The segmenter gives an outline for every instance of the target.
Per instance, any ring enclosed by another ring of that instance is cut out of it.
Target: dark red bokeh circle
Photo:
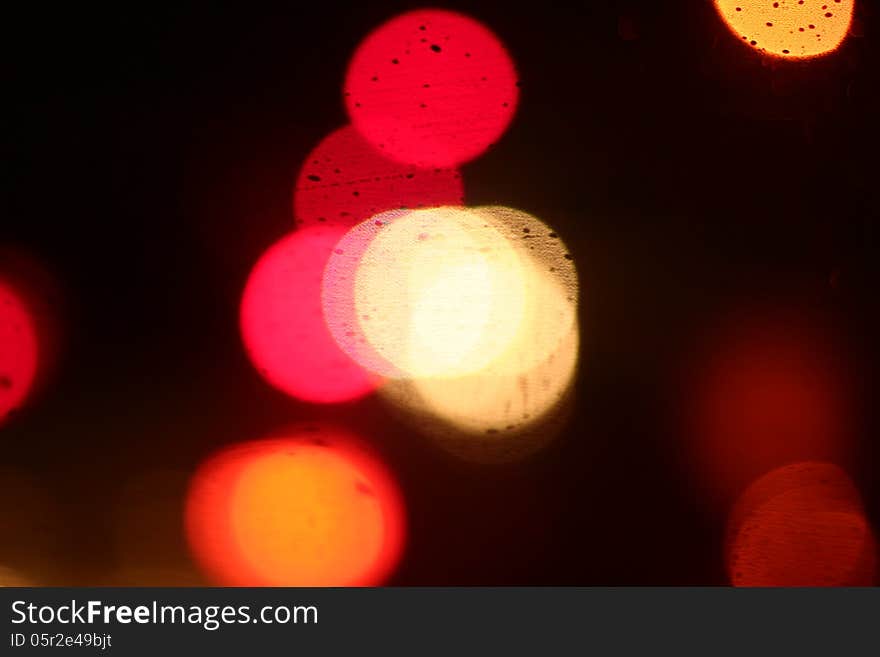
[[[400,208],[414,208],[464,204],[463,176],[454,168],[421,168],[396,161],[385,156],[368,142],[351,126],[345,126],[328,135],[309,155],[298,176],[293,197],[294,218],[298,226],[325,225],[341,225],[349,228],[379,213]]]

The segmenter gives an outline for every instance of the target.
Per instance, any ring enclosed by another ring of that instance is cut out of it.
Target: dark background
[[[880,479],[873,402],[878,324],[877,263],[878,21],[870,2],[859,2],[852,36],[831,56],[808,62],[768,62],[732,37],[709,2],[579,2],[565,8],[514,2],[431,3],[464,11],[487,24],[507,44],[520,72],[523,96],[515,121],[495,149],[464,167],[467,201],[521,207],[551,224],[570,246],[581,276],[583,335],[575,414],[567,431],[551,447],[525,463],[487,468],[460,463],[392,421],[376,399],[330,408],[297,403],[268,387],[246,361],[237,330],[237,307],[245,278],[260,252],[293,227],[289,197],[302,160],[319,140],[346,121],[340,90],[348,59],[360,40],[385,19],[419,4],[382,2],[240,3],[50,8],[3,14],[3,181],[0,244],[14,244],[44,261],[63,287],[65,339],[55,377],[33,404],[0,432],[3,469],[30,473],[50,501],[5,523],[0,564],[21,568],[46,584],[198,583],[183,542],[178,511],[189,471],[215,448],[256,437],[294,420],[331,417],[360,426],[399,474],[409,507],[410,543],[392,584],[723,584],[723,516],[706,510],[700,488],[681,465],[679,430],[668,401],[679,367],[702,332],[729,304],[792,298],[835,322],[848,337],[864,401],[859,466],[854,474],[876,523],[880,518]],[[9,484],[1,503],[29,510],[33,497]],[[146,575],[118,574],[133,562]]]

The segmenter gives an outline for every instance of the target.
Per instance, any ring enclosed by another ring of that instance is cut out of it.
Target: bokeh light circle
[[[365,368],[388,377],[381,394],[429,433],[444,439],[455,452],[485,462],[529,453],[552,437],[553,431],[544,430],[563,408],[576,372],[580,341],[578,320],[578,279],[572,256],[555,231],[532,215],[512,208],[488,206],[475,208],[440,208],[382,213],[355,227],[338,243],[325,271],[323,297],[325,318],[337,343]]]
[[[346,232],[341,226],[312,226],[290,233],[263,254],[249,276],[240,306],[240,327],[247,354],[261,375],[275,387],[296,398],[315,403],[335,403],[357,399],[373,391],[381,381],[376,376],[366,371],[353,361],[337,346],[324,321],[321,303],[321,287],[324,268],[335,245]]]
[[[191,549],[212,582],[234,586],[368,586],[382,584],[391,574],[401,555],[406,533],[402,497],[391,475],[354,434],[337,427],[302,426],[278,434],[274,437],[228,448],[204,462],[192,480],[186,507],[186,527]]]
[[[737,586],[842,586],[873,585],[876,574],[876,540],[855,486],[847,474],[835,464],[817,462],[800,462],[778,468],[760,478],[746,490],[732,510],[728,525],[727,564],[731,582]]]
[[[521,279],[524,289],[525,309],[515,339],[508,344],[504,357],[496,359],[491,366],[499,374],[520,374],[541,364],[558,351],[563,341],[572,344],[571,332],[576,329],[579,298],[579,281],[573,257],[565,243],[551,227],[533,215],[517,209],[500,206],[484,206],[470,209],[476,216],[501,234],[518,256],[523,272]]]
[[[424,9],[397,16],[374,30],[358,47],[349,64],[344,87],[345,105],[353,124],[366,139],[391,158],[424,167],[453,166],[469,161],[482,153],[500,137],[512,120],[518,100],[517,76],[512,60],[501,42],[490,30],[472,18],[446,10]]]
[[[410,377],[452,377],[481,370],[505,350],[517,333],[526,309],[526,280],[522,262],[501,233],[465,208],[437,208],[410,212],[378,231],[362,255],[355,274],[355,310],[366,340],[385,358]]]
[[[39,345],[36,321],[24,297],[11,283],[0,278],[0,424],[25,403],[36,381],[39,363]]]
[[[383,213],[355,227],[338,243],[328,263],[324,276],[323,304],[326,321],[339,345],[365,368],[388,377],[454,376],[480,369],[505,348],[515,334],[525,308],[522,264],[509,243],[495,228],[465,208],[444,207],[421,210]]]
[[[308,226],[317,224],[334,225],[338,224],[349,228],[379,213],[394,209],[457,205],[464,202],[464,188],[461,173],[453,168],[420,168],[390,159],[364,139],[353,126],[345,126],[328,135],[308,156],[299,174],[294,191],[294,217],[298,226]]]
[[[549,445],[565,427],[572,409],[574,379],[577,371],[580,335],[579,326],[575,324],[553,353],[549,354],[543,362],[517,374],[508,371],[511,362],[505,358],[485,371],[455,378],[426,378],[390,380],[380,391],[381,398],[390,404],[402,419],[448,452],[459,458],[476,463],[502,463],[523,460]]]
[[[341,348],[366,369],[390,378],[454,378],[485,371],[490,365],[496,375],[520,374],[545,361],[568,335],[576,317],[578,283],[572,257],[554,231],[528,213],[501,207],[464,208],[444,207],[419,210],[387,212],[373,217],[350,230],[333,250],[325,271],[322,294],[324,315],[331,332]]]
[[[481,372],[452,379],[420,378],[412,380],[411,385],[418,392],[421,402],[433,413],[452,423],[460,430],[472,433],[504,433],[527,426],[557,404],[564,396],[575,373],[579,346],[579,328],[574,324],[560,345],[540,363],[526,369],[512,372],[513,362],[519,358],[519,351],[513,348],[500,359]]]
[[[846,37],[852,20],[855,0],[715,0],[717,10],[734,35],[744,43],[770,56],[788,59],[804,59],[824,55],[837,49]]]

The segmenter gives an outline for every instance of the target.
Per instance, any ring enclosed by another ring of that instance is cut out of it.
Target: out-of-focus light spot
[[[30,403],[51,378],[60,356],[66,303],[59,280],[41,259],[15,246],[1,245],[0,250],[0,425]]]
[[[294,192],[294,216],[298,225],[307,226],[316,224],[339,225],[349,228],[379,213],[394,209],[457,205],[465,202],[461,173],[453,168],[425,169],[401,163],[385,156],[363,138],[357,130],[348,125],[330,134],[310,153],[300,172]]]
[[[398,217],[406,216],[410,211],[396,210],[379,214],[357,225],[347,232],[335,246],[323,273],[321,297],[323,314],[327,326],[338,346],[356,362],[367,370],[378,375],[394,377],[405,375],[368,343],[361,328],[361,321],[369,321],[370,315],[359,317],[356,310],[356,275],[361,259],[379,230],[390,224]]]
[[[414,379],[412,384],[418,392],[423,402],[434,413],[453,423],[462,430],[477,433],[511,431],[541,417],[548,408],[552,408],[564,396],[574,374],[577,362],[579,329],[574,324],[560,345],[541,362],[522,370],[517,369],[513,362],[522,358],[516,348],[508,349],[503,356],[478,373],[449,380],[433,378]]]
[[[515,333],[524,308],[521,264],[512,248],[498,231],[464,208],[445,208],[383,213],[355,227],[337,245],[325,271],[323,305],[327,323],[340,346],[364,367],[388,377],[407,378],[418,376],[457,376],[480,368],[503,349]],[[497,326],[499,330],[494,336],[489,333]]]
[[[499,361],[482,372],[455,378],[432,378],[390,381],[381,391],[381,395],[403,413],[403,417],[449,452],[466,460],[484,463],[492,463],[522,460],[549,444],[564,427],[568,416],[572,385],[578,360],[579,328],[575,323],[555,351],[540,362],[519,373],[514,373],[513,364],[519,357],[515,350],[508,350]]]
[[[294,397],[311,402],[330,403],[353,400],[372,392],[380,381],[377,377],[365,371],[338,347],[324,322],[321,304],[321,287],[323,271],[332,249],[345,232],[345,228],[314,226],[293,232],[271,247],[260,259],[251,273],[244,292],[240,312],[240,326],[247,353],[256,368],[273,386]]]
[[[213,582],[234,586],[367,586],[384,583],[395,567],[403,550],[404,518],[402,499],[394,481],[384,466],[364,449],[354,435],[337,428],[301,426],[270,439],[243,444],[222,451],[204,463],[194,477],[187,500],[186,525],[192,551]]]
[[[428,9],[414,11],[395,17],[372,32],[359,46],[350,63],[345,81],[344,100],[353,124],[365,138],[390,157],[400,161],[426,167],[459,165],[480,155],[499,138],[512,120],[518,100],[517,76],[512,60],[499,39],[480,23],[466,16],[448,11]]]
[[[802,462],[779,468],[759,479],[746,490],[732,511],[728,528],[727,561],[731,582],[738,586],[849,586],[874,584],[876,541],[863,509],[860,497],[853,483],[843,470],[833,464],[816,462]]]
[[[518,257],[522,271],[525,306],[523,317],[514,339],[508,346],[504,355],[491,364],[496,372],[507,374],[520,374],[547,360],[570,335],[572,328],[576,328],[579,287],[574,260],[566,245],[552,228],[534,216],[516,209],[498,206],[472,208],[473,213],[486,224],[493,227],[505,238]]]
[[[545,359],[568,333],[575,319],[577,283],[571,256],[553,231],[528,214],[505,208],[435,208],[423,210],[385,213],[356,226],[337,245],[325,271],[323,298],[325,317],[336,340],[352,357],[368,369],[396,378],[458,377],[482,371],[493,362],[523,372]],[[502,354],[516,352],[518,360],[498,360]]]
[[[768,314],[759,308],[746,308],[744,312],[733,315],[728,326],[711,337],[690,386],[692,457],[709,491],[726,500],[762,473],[785,464],[806,459],[845,463],[850,457],[851,439],[856,430],[852,396],[844,362],[845,353],[831,335],[801,314]]]
[[[25,402],[31,391],[37,376],[39,357],[38,335],[35,320],[29,307],[22,295],[7,281],[0,279],[0,425]]]
[[[479,371],[505,350],[518,331],[525,311],[527,287],[523,265],[512,246],[495,227],[464,208],[439,208],[405,213],[378,229],[361,257],[354,274],[355,312],[365,339],[378,353],[408,377],[453,377]]]
[[[730,29],[741,41],[766,54],[782,58],[801,59],[824,55],[837,49],[846,37],[853,16],[854,0],[715,0],[718,11]]]
[[[324,311],[332,333],[342,347],[363,366],[399,381],[386,383],[384,394],[408,413],[432,421],[421,424],[430,433],[449,437],[450,444],[467,435],[466,448],[474,447],[474,459],[495,460],[488,452],[528,453],[523,435],[544,422],[546,414],[559,406],[567,394],[576,366],[579,343],[577,316],[578,281],[572,257],[555,232],[533,216],[507,207],[446,208],[382,214],[354,228],[336,247],[324,275]]]

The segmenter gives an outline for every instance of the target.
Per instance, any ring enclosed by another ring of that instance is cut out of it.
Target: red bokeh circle
[[[842,469],[832,463],[802,462],[778,468],[758,479],[745,491],[731,511],[728,524],[727,565],[731,582],[737,586],[857,586],[873,585],[876,573],[876,540],[855,485]]]
[[[0,279],[0,424],[25,403],[36,381],[39,362],[39,345],[36,321],[22,294],[10,283]]]
[[[339,348],[324,321],[321,298],[323,272],[333,248],[346,231],[341,226],[314,226],[290,233],[264,253],[252,271],[245,288],[240,309],[240,327],[247,354],[261,375],[275,387],[296,398],[314,403],[337,403],[357,399],[373,391],[380,384],[380,379],[362,368]]]
[[[478,157],[501,136],[512,120],[518,101],[517,73],[511,58],[500,40],[482,24],[464,15],[442,10],[427,9],[414,11],[397,16],[374,30],[358,47],[349,64],[344,87],[344,101],[353,124],[367,140],[393,159],[425,167],[458,165]]]

